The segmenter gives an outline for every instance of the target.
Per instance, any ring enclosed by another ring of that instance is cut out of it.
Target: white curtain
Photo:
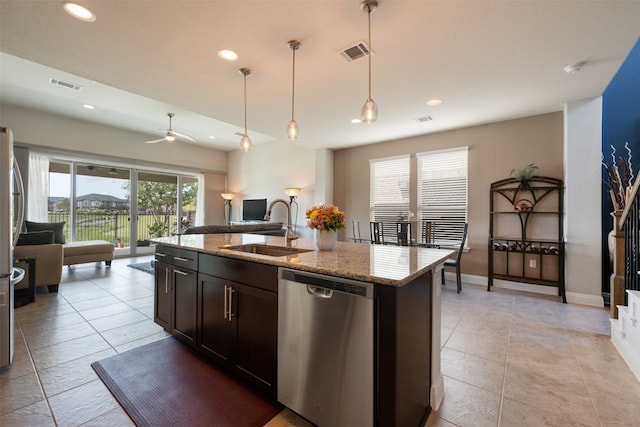
[[[205,183],[204,174],[199,174],[198,180],[198,184],[196,206],[196,213],[195,217],[194,226],[204,225],[205,209]]]
[[[43,156],[31,154],[29,160],[29,179],[28,183],[29,187],[28,191],[27,212],[26,220],[38,222],[48,222],[48,208],[49,186],[49,159]]]

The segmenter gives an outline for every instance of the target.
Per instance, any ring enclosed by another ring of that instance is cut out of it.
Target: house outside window
[[[370,220],[376,222],[393,223],[410,219],[410,207],[410,155],[398,157],[370,160]],[[385,238],[394,239],[395,230],[390,227],[384,229]]]

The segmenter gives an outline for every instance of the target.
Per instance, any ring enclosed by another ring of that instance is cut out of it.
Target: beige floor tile
[[[129,325],[149,319],[145,315],[134,309],[131,310],[120,313],[116,316],[103,317],[89,321],[89,322],[98,332],[102,332],[117,328],[123,327]]]
[[[503,401],[499,426],[504,427],[539,427],[543,426],[554,427],[585,427],[598,426],[598,423],[592,424],[584,424],[567,414],[557,414],[510,399],[506,398]]]
[[[640,401],[633,396],[627,398],[601,393],[594,393],[592,394],[596,409],[603,425],[608,425],[636,427],[640,424]]]
[[[91,365],[94,361],[106,358],[116,354],[116,350],[108,349],[53,366],[53,367],[41,370],[38,373],[44,390],[47,397],[51,397],[71,389],[90,382],[96,379],[97,377]]]
[[[449,348],[477,356],[504,363],[507,352],[508,335],[497,331],[471,332],[455,329],[444,348]]]
[[[598,419],[589,393],[583,378],[574,372],[556,372],[555,370],[535,371],[509,364],[506,370],[504,389],[504,398],[512,399],[558,415],[570,417],[578,422],[588,425],[597,425]]]
[[[437,414],[433,413],[429,416],[429,417],[424,427],[456,427],[456,425],[445,420],[437,416]]]
[[[72,426],[78,426],[110,411],[120,406],[108,390],[98,378],[96,380],[53,396],[49,400],[57,425],[61,427]]]
[[[40,401],[45,400],[37,377],[35,373],[30,374],[15,378],[7,379],[0,377],[0,414],[8,413],[33,404]]]
[[[89,323],[84,322],[65,326],[60,328],[56,327],[46,329],[32,335],[27,335],[27,339],[31,342],[30,347],[32,351],[69,341],[79,338],[91,335],[96,333],[96,331]]]
[[[444,377],[445,393],[443,401],[441,406],[437,412],[437,417],[459,426],[472,426],[476,427],[489,426],[494,427],[497,425],[500,402],[500,395],[495,393],[489,392],[474,386],[454,379],[449,377]]]
[[[109,344],[98,334],[95,334],[43,348],[33,351],[32,356],[37,370],[49,368],[58,364],[63,363],[104,350],[111,348]]]
[[[145,337],[157,334],[161,332],[163,328],[156,324],[150,319],[145,319],[145,320],[135,323],[108,330],[101,333],[105,340],[114,348],[130,342],[137,341]]]
[[[470,384],[491,392],[499,394],[502,389],[504,377],[505,364],[447,348],[443,348],[441,355],[441,368],[442,374],[455,379]]]
[[[43,318],[26,318],[18,319],[16,323],[19,324],[22,330],[25,335],[31,335],[47,331],[53,329],[62,329],[72,325],[85,322],[85,320],[81,315],[74,311],[68,313],[42,319]]]
[[[5,427],[23,427],[27,426],[42,427],[51,427],[55,426],[50,410],[45,400],[40,400],[40,401],[17,410],[1,415],[0,416],[0,426]]]
[[[82,427],[103,427],[107,426],[122,427],[135,427],[135,424],[121,407],[117,407],[91,420],[86,423],[82,424]]]
[[[313,427],[313,424],[309,423],[306,419],[302,418],[292,411],[286,408],[284,410],[266,424],[265,423],[264,427]]]
[[[107,305],[107,306],[80,311],[80,313],[85,319],[89,321],[101,318],[110,317],[132,310],[130,309],[132,308],[123,302],[118,302],[118,303]]]

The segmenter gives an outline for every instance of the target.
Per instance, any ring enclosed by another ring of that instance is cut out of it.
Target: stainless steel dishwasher
[[[278,401],[320,427],[373,427],[374,412],[374,284],[281,268],[279,272],[278,303]]]

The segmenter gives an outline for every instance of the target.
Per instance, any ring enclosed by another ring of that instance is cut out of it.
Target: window
[[[400,220],[407,220],[410,215],[410,155],[400,157],[372,160],[370,162],[370,221],[390,223]],[[388,227],[384,230],[385,238],[394,236],[395,230]]]
[[[421,153],[417,154],[417,199],[418,219],[422,221],[433,221],[435,225],[435,238],[440,245],[458,244],[462,238],[464,224],[467,220],[467,181],[468,159],[468,147]]]

